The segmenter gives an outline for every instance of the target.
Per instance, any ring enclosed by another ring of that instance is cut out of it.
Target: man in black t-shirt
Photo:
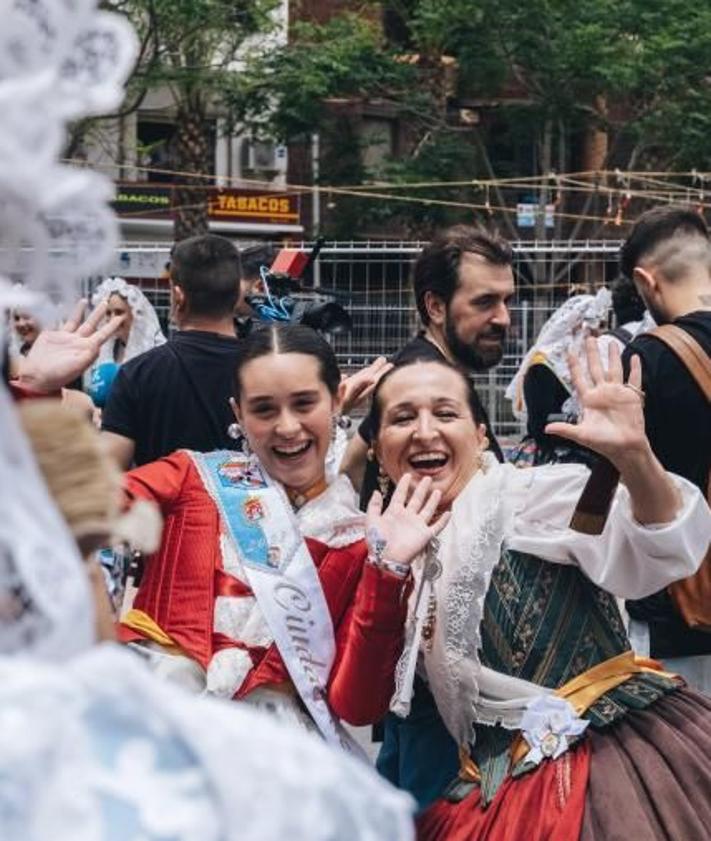
[[[622,273],[633,279],[649,311],[658,324],[673,324],[688,332],[711,355],[711,243],[704,219],[690,210],[666,207],[652,210],[640,217],[621,251]],[[711,405],[678,356],[664,343],[648,334],[640,334],[629,344],[622,358],[627,369],[631,355],[639,356],[642,367],[646,431],[653,450],[665,468],[690,480],[705,493],[711,460]],[[711,689],[711,659],[700,655],[711,655],[711,634],[689,629],[674,608],[667,592],[663,591],[644,600],[627,603],[632,618],[648,625],[651,656],[664,658],[672,670],[678,670],[699,688]],[[685,662],[668,663],[668,658],[682,658]]]
[[[471,372],[480,372],[495,366],[501,360],[506,331],[510,323],[508,305],[514,293],[514,281],[512,268],[513,254],[511,247],[498,233],[481,226],[459,225],[443,231],[423,251],[415,262],[413,270],[413,289],[420,318],[424,329],[391,359],[396,365],[414,359],[444,359]],[[366,504],[376,486],[377,466],[367,462],[366,456],[371,437],[370,420],[366,418],[351,441],[341,468],[361,492],[361,503]],[[491,449],[503,461],[502,453],[489,422],[484,406],[480,401],[480,419],[486,426]]]
[[[239,294],[240,253],[228,239],[214,235],[204,235],[185,240],[176,245],[172,254],[170,274],[172,313],[178,328],[167,343],[138,356],[120,368],[102,417],[102,436],[121,467],[125,469],[133,463],[140,466],[182,448],[206,452],[214,449],[235,447],[227,431],[234,418],[229,404],[239,344],[235,334],[233,315]]]

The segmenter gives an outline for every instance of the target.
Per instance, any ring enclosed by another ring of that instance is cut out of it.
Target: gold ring
[[[632,390],[640,399],[644,405],[646,395],[644,391],[640,388],[628,382],[623,384],[625,388]]]

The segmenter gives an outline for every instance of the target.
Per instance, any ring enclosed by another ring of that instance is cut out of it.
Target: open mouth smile
[[[418,474],[432,476],[436,474],[448,464],[450,457],[445,453],[438,451],[428,451],[412,455],[408,460],[410,467]]]
[[[273,446],[272,451],[278,458],[286,460],[296,460],[307,452],[313,446],[313,440],[309,440],[288,445]]]

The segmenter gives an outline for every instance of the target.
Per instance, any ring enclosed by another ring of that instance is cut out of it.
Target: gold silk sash
[[[163,630],[149,615],[142,611],[134,608],[128,611],[120,622],[125,625],[166,649],[166,653],[184,654],[181,648],[177,646],[170,636],[166,634]]]
[[[579,717],[605,694],[618,686],[636,674],[650,672],[669,679],[675,679],[677,675],[664,671],[660,662],[652,659],[639,656],[630,650],[602,662],[582,673],[555,690],[553,694],[567,700],[574,708]],[[469,782],[477,782],[480,778],[479,770],[470,755],[468,747],[460,748],[460,765],[459,778]],[[528,753],[530,747],[520,732],[511,748],[511,769]]]

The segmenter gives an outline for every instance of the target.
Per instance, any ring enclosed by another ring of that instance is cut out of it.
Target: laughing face
[[[449,507],[477,470],[485,440],[485,429],[474,421],[469,404],[466,385],[457,372],[437,363],[422,362],[404,367],[390,375],[380,392],[381,422],[376,445],[376,454],[383,469],[395,483],[407,471],[417,478],[431,476],[433,488],[442,492],[441,508]]]
[[[337,403],[319,376],[319,362],[314,356],[298,353],[272,353],[255,359],[245,364],[240,373],[239,420],[253,450],[271,477],[292,491],[304,493],[324,479],[325,460],[331,437],[332,418]]]
[[[27,348],[31,347],[38,336],[40,331],[38,323],[33,316],[28,313],[17,310],[13,313],[14,328],[23,346]]]

